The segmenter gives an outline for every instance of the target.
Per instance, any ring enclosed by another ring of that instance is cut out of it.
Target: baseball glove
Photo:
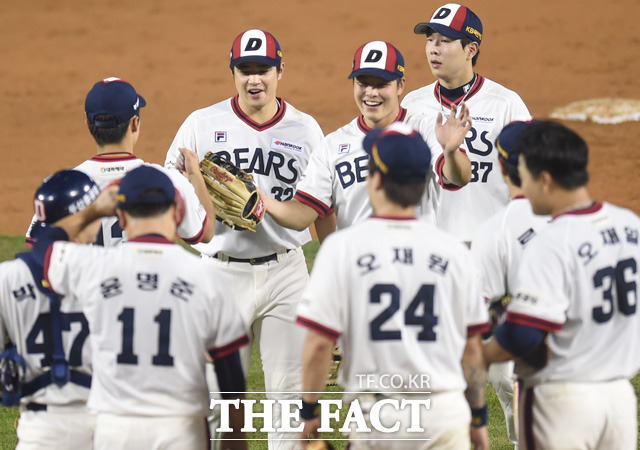
[[[216,218],[232,229],[256,231],[257,226],[263,218],[265,211],[264,203],[260,198],[252,176],[234,165],[220,155],[208,152],[200,163],[200,169],[204,178],[210,198],[215,206]]]

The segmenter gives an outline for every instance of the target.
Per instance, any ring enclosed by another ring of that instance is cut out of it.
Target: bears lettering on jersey
[[[253,155],[250,160],[247,156],[251,153],[249,148],[239,148],[233,149],[231,153],[226,151],[215,152],[223,155],[230,161],[238,167],[248,173],[254,173],[266,176],[274,175],[277,180],[285,183],[292,184],[296,183],[299,178],[299,172],[295,165],[297,160],[279,152],[267,151],[266,158],[263,149],[258,147],[254,151]]]
[[[335,169],[343,189],[353,185],[355,183],[363,183],[368,175],[368,164],[369,158],[367,154],[354,159],[353,164],[349,161],[343,161],[336,164]]]

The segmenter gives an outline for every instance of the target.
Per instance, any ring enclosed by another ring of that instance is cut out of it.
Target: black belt
[[[46,411],[47,409],[47,405],[33,402],[32,402],[30,403],[29,403],[25,406],[26,410],[31,411]]]
[[[214,258],[222,260],[231,262],[248,263],[252,265],[258,265],[266,263],[272,261],[276,261],[278,257],[278,253],[274,253],[266,256],[251,258],[238,258],[227,256],[224,258],[219,257],[217,253],[213,255]],[[291,252],[291,249],[287,249],[285,253]]]

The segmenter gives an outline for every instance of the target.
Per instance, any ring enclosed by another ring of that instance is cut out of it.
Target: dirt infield
[[[271,31],[282,45],[286,67],[279,94],[302,110],[316,117],[326,134],[352,119],[357,113],[348,76],[354,50],[365,41],[380,39],[394,43],[406,57],[408,91],[433,81],[424,56],[424,37],[412,34],[413,25],[427,18],[441,2],[361,0],[338,1],[276,0],[265,2],[244,2],[236,0],[150,0],[101,2],[32,0],[28,2],[4,2],[0,10],[0,100],[0,142],[4,162],[1,167],[0,233],[24,233],[32,214],[32,195],[40,181],[49,173],[76,164],[92,155],[96,148],[84,125],[83,98],[96,80],[116,75],[131,82],[148,101],[142,115],[142,135],[137,148],[139,157],[161,163],[178,127],[191,111],[233,95],[234,89],[228,66],[228,53],[233,38],[243,30],[256,27]],[[553,108],[587,98],[614,97],[639,98],[640,48],[640,3],[636,0],[569,0],[557,1],[469,0],[466,4],[483,19],[484,35],[477,71],[519,93],[535,117],[547,117]],[[640,148],[640,122],[606,125],[566,122],[586,139],[591,149],[591,189],[594,196],[640,211]]]

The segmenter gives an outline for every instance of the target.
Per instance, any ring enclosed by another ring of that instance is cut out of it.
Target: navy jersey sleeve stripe
[[[538,329],[549,332],[557,332],[561,331],[563,327],[563,323],[557,323],[534,317],[522,314],[512,312],[508,312],[505,320],[518,325],[522,325]]]
[[[309,319],[302,316],[298,316],[296,322],[298,324],[305,327],[315,331],[322,335],[323,335],[335,342],[340,337],[340,333],[336,331]]]
[[[329,209],[326,205],[309,194],[302,191],[298,190],[295,194],[294,198],[306,205],[314,209],[318,213],[320,217],[325,217],[329,213]]]
[[[231,354],[236,351],[240,348],[249,343],[249,339],[247,335],[243,336],[221,347],[213,348],[208,350],[209,355],[215,360],[217,358],[223,358]]]

